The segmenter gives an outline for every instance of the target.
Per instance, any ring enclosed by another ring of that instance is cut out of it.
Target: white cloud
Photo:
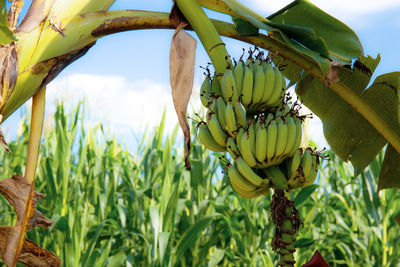
[[[93,124],[101,122],[107,127],[111,127],[113,134],[121,136],[128,145],[133,141],[125,138],[131,138],[132,133],[139,139],[147,126],[151,131],[155,126],[159,125],[164,108],[166,111],[166,132],[171,134],[178,122],[172,101],[171,90],[169,84],[156,83],[149,80],[129,81],[121,76],[104,76],[84,74],[75,74],[54,80],[48,87],[48,97],[49,101],[47,109],[47,114],[51,114],[55,107],[54,101],[56,102],[61,99],[67,104],[72,103],[72,108],[79,100],[86,99],[86,107],[88,111],[88,123]],[[191,106],[199,106],[198,94],[194,96],[191,101]]]

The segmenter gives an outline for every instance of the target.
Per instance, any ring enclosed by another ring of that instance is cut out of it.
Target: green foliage
[[[128,153],[114,138],[110,138],[101,124],[87,129],[78,122],[82,119],[81,105],[70,114],[66,114],[63,105],[59,105],[53,118],[46,124],[35,190],[47,194],[38,204],[38,210],[55,221],[50,229],[34,229],[28,232],[28,238],[37,242],[60,257],[65,266],[274,266],[278,258],[272,250],[271,242],[275,228],[269,219],[269,207],[271,196],[250,200],[242,198],[233,192],[225,175],[221,174],[219,154],[212,154],[200,144],[196,137],[193,142],[192,171],[185,171],[183,164],[183,152],[180,145],[176,148],[177,127],[171,135],[166,136],[164,132],[164,118],[151,135],[145,135],[136,154]],[[382,161],[382,153],[357,179],[351,178],[351,168],[332,154],[330,161],[326,161],[319,177],[319,186],[314,185],[292,193],[304,223],[297,242],[297,261],[302,264],[309,260],[317,248],[332,266],[398,266],[400,257],[400,235],[393,215],[399,208],[399,191],[389,190],[376,195],[377,179]],[[8,178],[17,173],[23,173],[29,132],[26,120],[21,123],[17,140],[10,142],[11,155],[1,152],[0,179]],[[0,225],[11,225],[15,220],[15,215],[4,199],[0,197]]]

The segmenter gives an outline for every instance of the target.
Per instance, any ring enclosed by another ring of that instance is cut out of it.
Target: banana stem
[[[295,252],[294,243],[296,240],[297,234],[302,223],[298,212],[294,205],[294,201],[289,200],[285,194],[285,191],[281,189],[276,189],[274,193],[270,207],[273,221],[276,225],[276,229],[273,241],[273,249],[280,255],[280,259],[277,266],[294,266],[295,262],[294,254]]]
[[[198,36],[211,60],[215,69],[216,73],[224,73],[227,66],[227,59],[229,56],[224,44],[221,38],[214,25],[196,0],[176,0],[176,3],[183,14],[191,26]]]

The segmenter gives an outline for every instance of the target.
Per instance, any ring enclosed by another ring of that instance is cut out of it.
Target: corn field
[[[53,116],[48,122],[43,135],[36,185],[37,190],[47,195],[38,204],[38,210],[55,222],[49,229],[35,228],[27,233],[28,239],[41,244],[46,249],[58,255],[64,266],[250,266],[275,266],[279,256],[272,252],[270,241],[275,230],[270,218],[269,206],[271,201],[271,195],[254,199],[245,199],[233,192],[219,158],[222,154],[212,153],[201,145],[193,130],[192,171],[184,168],[182,142],[177,136],[178,126],[172,134],[166,135],[164,131],[165,121],[163,117],[156,128],[142,137],[138,150],[129,152],[101,124],[88,128],[82,123],[84,105],[80,104],[73,111],[68,113],[61,102]],[[316,184],[291,192],[304,223],[296,242],[296,262],[306,262],[317,248],[330,266],[400,266],[400,234],[392,214],[400,208],[400,191],[386,190],[376,194],[376,185],[383,158],[382,151],[372,164],[358,177],[351,177],[352,167],[328,151],[331,160],[324,162]],[[18,137],[8,144],[14,154],[6,156],[0,150],[0,180],[24,171],[29,135],[28,118],[20,122]],[[0,197],[0,224],[5,225],[15,224],[16,216],[3,197]]]

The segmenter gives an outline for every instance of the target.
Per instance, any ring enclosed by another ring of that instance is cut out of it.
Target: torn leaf
[[[13,177],[0,181],[0,192],[7,200],[11,204],[15,211],[17,215],[17,221],[16,225],[21,225],[24,216],[25,204],[29,195],[30,191],[30,185],[24,177],[20,175],[14,175]],[[35,192],[34,197],[30,211],[29,221],[29,225],[27,225],[27,230],[33,227],[37,226],[47,228],[54,222],[49,219],[44,217],[42,213],[36,209],[36,202],[44,195],[39,193]]]
[[[195,58],[195,51],[197,43],[195,39],[188,34],[183,29],[186,23],[181,23],[176,29],[172,38],[170,52],[170,79],[173,101],[180,125],[184,134],[185,142],[185,166],[189,171],[191,168],[188,158],[189,156],[191,143],[190,138],[190,128],[186,119],[186,114],[188,103],[192,92]]]
[[[61,266],[61,261],[53,253],[40,247],[33,242],[25,239],[24,244],[18,259],[18,262],[25,264],[26,266],[49,267],[56,267]]]

